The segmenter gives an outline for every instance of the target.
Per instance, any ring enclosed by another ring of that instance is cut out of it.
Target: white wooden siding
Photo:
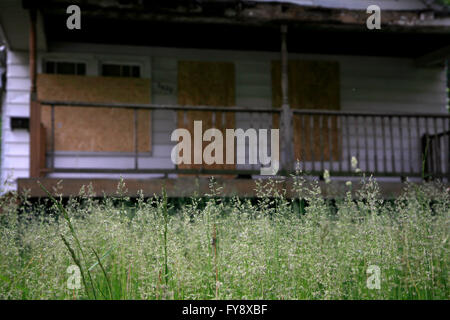
[[[346,111],[376,111],[381,113],[404,112],[437,113],[446,113],[446,95],[445,70],[441,68],[425,69],[415,67],[412,59],[394,58],[289,54],[289,59],[330,60],[339,61],[340,68],[341,110]],[[177,65],[179,60],[228,61],[235,63],[236,77],[236,105],[248,107],[271,107],[271,60],[279,59],[279,53],[226,51],[214,50],[159,48],[71,44],[56,44],[49,54],[41,53],[39,58],[52,57],[87,60],[89,73],[94,76],[98,69],[95,64],[102,60],[114,58],[111,52],[116,52],[118,59],[130,61],[150,61],[148,74],[152,79],[152,102],[158,104],[177,104]],[[8,60],[8,83],[3,116],[2,181],[10,174],[14,178],[28,176],[29,136],[27,131],[18,131],[12,132],[9,128],[9,116],[28,116],[29,86],[27,54],[9,51]],[[152,155],[139,158],[139,168],[173,168],[169,153],[174,145],[170,140],[170,134],[176,127],[176,113],[169,111],[152,111]],[[132,168],[134,157],[121,155],[115,157],[85,154],[71,155],[60,153],[56,156],[55,163],[58,167]],[[246,129],[250,127],[259,128],[270,128],[272,121],[270,115],[257,115],[243,114],[236,118],[236,127]],[[414,145],[413,155],[409,158],[408,144],[404,143],[403,150],[400,150],[400,140],[398,126],[394,131],[394,152],[403,152],[404,157],[416,165],[419,161],[420,149],[418,142]],[[343,157],[356,155],[356,137],[359,137],[359,145],[363,147],[364,141],[353,125],[350,129],[350,152]],[[372,125],[367,125],[369,146],[373,146],[373,130]],[[370,160],[368,169],[374,168],[373,147],[367,152]],[[377,150],[382,149],[381,131],[377,130]],[[59,177],[80,177],[88,175],[70,174],[53,174]],[[342,134],[343,149],[346,149],[347,138],[344,130]],[[361,165],[365,163],[366,154],[362,151],[359,155]],[[108,174],[97,174],[96,177],[116,177]],[[378,159],[378,168],[383,168],[382,159]],[[252,166],[238,166],[243,169]],[[386,153],[389,158],[390,148]],[[337,169],[337,162],[332,166]],[[397,168],[401,164],[396,162]],[[389,160],[387,165],[392,166]]]
[[[30,82],[28,70],[28,56],[25,52],[9,51],[7,54],[7,83],[5,95],[3,99],[2,130],[1,165],[1,180],[0,191],[4,191],[17,188],[15,182],[18,177],[29,177],[29,134],[27,130],[16,130],[12,131],[10,128],[10,117],[29,117],[29,94]]]

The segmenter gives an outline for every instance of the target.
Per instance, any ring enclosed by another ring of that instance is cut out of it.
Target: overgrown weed
[[[204,201],[196,196],[176,207],[171,206],[165,194],[146,199],[141,192],[132,203],[127,195],[125,184],[121,180],[115,197],[95,198],[91,187],[82,188],[79,195],[63,203],[61,198],[52,196],[32,204],[26,194],[0,198],[0,299],[449,299],[448,277],[449,271],[449,219],[450,197],[444,185],[434,182],[422,184],[405,183],[403,194],[393,201],[383,200],[376,179],[363,177],[359,192],[348,191],[345,197],[332,203],[323,196],[319,184],[300,175],[294,177],[293,198],[289,199],[277,180],[265,180],[256,182],[257,201],[235,197],[226,200],[221,194],[221,188],[213,180]],[[367,287],[367,268],[371,265],[379,266],[381,273],[380,290]],[[68,289],[67,282],[70,275],[65,272],[70,265],[76,265],[82,274],[80,289]]]

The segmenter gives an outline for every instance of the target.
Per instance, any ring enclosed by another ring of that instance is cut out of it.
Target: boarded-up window
[[[178,61],[178,104],[182,105],[201,106],[235,106],[235,71],[233,63],[223,62]],[[184,112],[178,111],[178,127],[188,129],[194,138],[193,124],[197,120],[202,121],[203,125],[203,132],[210,128],[216,128],[222,131],[225,139],[225,128],[234,128],[235,124],[235,117],[234,113],[194,111]],[[219,164],[209,165],[193,165],[181,164],[178,168],[186,168],[197,169],[201,168],[210,169],[233,169],[234,165]],[[225,145],[225,140],[223,153],[224,163],[226,158]],[[191,159],[193,164],[194,150],[192,145]],[[203,142],[203,148],[210,143],[208,142]]]
[[[54,119],[55,129],[55,151],[122,152],[134,152],[134,111],[129,109],[90,107],[61,107],[55,107]],[[38,100],[70,101],[108,103],[150,103],[150,92],[151,84],[149,79],[102,77],[96,77],[38,74]],[[138,137],[138,152],[151,152],[151,133],[150,110],[139,110],[137,127]],[[42,121],[47,131],[47,149],[50,149],[51,121],[50,106],[42,106]]]
[[[291,109],[340,110],[339,66],[338,62],[291,60],[288,64],[288,96]],[[307,116],[295,115],[293,120],[294,132],[294,150],[295,160],[306,161],[318,161],[322,159],[327,160],[338,160],[340,151],[338,126],[336,116]],[[274,107],[281,107],[282,102],[281,87],[281,66],[280,61],[272,61],[272,98]],[[278,115],[274,119],[274,126],[278,127]]]

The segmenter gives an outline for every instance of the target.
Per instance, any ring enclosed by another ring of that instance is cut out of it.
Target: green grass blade
[[[100,266],[106,280],[108,287],[108,289],[110,294],[110,298],[112,301],[113,297],[112,289],[111,287],[110,280],[107,274],[105,269],[104,268],[100,258],[98,254],[95,250],[94,248],[91,248],[93,252],[97,259],[97,261]]]

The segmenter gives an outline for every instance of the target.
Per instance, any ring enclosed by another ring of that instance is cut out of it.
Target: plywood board
[[[340,95],[339,66],[338,62],[319,61],[290,60],[288,64],[288,96],[291,109],[307,109],[340,110]],[[296,159],[303,161],[321,161],[321,155],[326,162],[328,159],[337,160],[340,158],[340,135],[337,121],[339,120],[334,116],[306,116],[294,115],[293,123],[294,131],[294,154]],[[281,89],[281,65],[280,61],[272,61],[272,99],[274,107],[281,107],[282,102]],[[279,127],[279,118],[277,114],[274,117],[274,127]]]
[[[182,105],[213,106],[235,106],[235,69],[233,63],[223,62],[178,61],[178,104]],[[203,132],[210,128],[216,128],[222,131],[224,139],[225,139],[225,128],[235,129],[235,114],[229,112],[225,113],[221,112],[202,112],[194,111],[184,112],[180,111],[178,114],[178,127],[188,129],[193,137],[193,127],[194,121],[199,120],[203,122]],[[225,169],[229,170],[235,168],[235,165],[220,164],[208,165],[189,165],[183,164],[178,166],[180,168],[186,168],[197,169],[201,168],[210,169]],[[226,158],[225,140],[224,140],[224,162]],[[203,148],[210,143],[208,142],[203,142]],[[192,163],[193,161],[193,146],[192,148]]]
[[[54,119],[55,127],[55,151],[123,152],[134,152],[134,111],[125,109],[90,107],[61,107],[55,107]],[[74,101],[108,103],[150,103],[151,86],[150,79],[103,77],[91,77],[66,75],[38,74],[38,100]],[[140,109],[137,113],[138,119],[138,152],[151,152],[151,126],[150,111]],[[49,106],[42,106],[42,121],[47,133],[47,151],[51,146],[50,142],[51,128],[51,115]]]

